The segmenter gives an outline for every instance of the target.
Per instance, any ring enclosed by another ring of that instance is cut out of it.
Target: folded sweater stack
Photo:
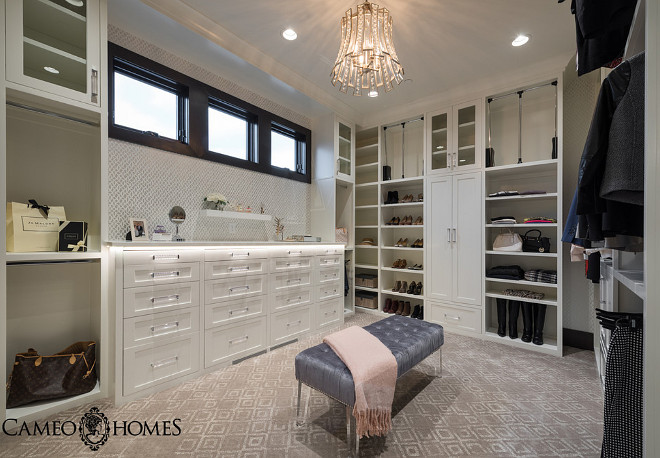
[[[536,270],[529,270],[524,273],[524,279],[528,281],[538,282],[557,284],[557,272],[554,270],[544,270],[538,269]]]

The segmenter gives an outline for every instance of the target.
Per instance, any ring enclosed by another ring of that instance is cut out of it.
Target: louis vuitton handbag
[[[16,355],[11,375],[7,384],[8,397],[6,407],[11,408],[37,401],[59,398],[87,393],[95,387],[97,379],[96,368],[95,342],[91,341],[75,343],[55,355],[43,356],[39,355],[37,351],[31,348],[25,353],[20,353]]]

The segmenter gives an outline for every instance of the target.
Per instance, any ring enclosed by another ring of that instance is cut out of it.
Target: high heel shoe
[[[400,247],[407,247],[408,245],[408,239],[406,238],[402,240],[401,240],[398,245]]]
[[[395,285],[392,289],[393,292],[398,292],[401,288],[401,281],[397,281],[396,280]]]
[[[401,238],[393,245],[396,247],[400,247],[402,242],[403,242],[403,239]]]
[[[423,193],[420,193],[418,196],[418,202],[423,202]]]
[[[392,268],[399,268],[400,259],[398,259],[394,261],[392,265]]]
[[[397,268],[404,269],[407,267],[407,260],[405,259],[400,259],[399,262],[399,267]]]
[[[421,216],[417,218],[414,223],[411,224],[415,225],[423,225],[423,219]]]
[[[408,294],[414,294],[414,292],[416,289],[416,282],[414,281],[412,282],[411,282],[409,287],[406,292]]]
[[[419,282],[416,287],[414,294],[417,295],[421,295],[422,290],[423,286],[421,282]]]
[[[388,225],[395,225],[399,224],[399,218],[397,217],[392,217],[390,221],[385,224]]]
[[[401,286],[398,292],[401,293],[406,293],[408,288],[408,284],[407,281],[403,281]]]

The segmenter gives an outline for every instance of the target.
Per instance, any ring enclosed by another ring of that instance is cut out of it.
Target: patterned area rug
[[[438,355],[433,355],[398,381],[394,402],[392,431],[387,437],[363,439],[360,444],[361,456],[406,457],[466,456],[481,457],[599,457],[602,437],[603,398],[597,375],[593,353],[569,349],[563,359],[446,332],[442,359],[442,377],[434,377],[432,365],[439,363]],[[0,457],[58,457],[81,456],[110,457],[192,456],[197,457],[347,457],[352,453],[346,443],[345,407],[322,394],[303,387],[303,397],[310,396],[305,426],[295,426],[297,383],[294,376],[294,357],[303,349],[321,342],[323,334],[317,334],[298,342],[200,377],[179,386],[119,407],[106,400],[60,413],[49,420],[77,421],[94,405],[110,420],[153,424],[179,418],[180,435],[111,435],[98,451],[92,451],[83,444],[78,435],[53,437],[33,436],[8,437],[0,432]],[[364,326],[378,319],[375,315],[358,313],[343,324]]]

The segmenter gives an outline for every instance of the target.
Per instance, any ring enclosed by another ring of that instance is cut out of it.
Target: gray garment
[[[632,57],[628,62],[630,66],[630,77],[627,89],[613,114],[609,134],[609,143],[606,158],[605,168],[600,190],[600,197],[610,200],[637,205],[643,205],[644,201],[644,75],[645,68],[644,61],[644,53]],[[628,65],[625,61],[622,65]]]

